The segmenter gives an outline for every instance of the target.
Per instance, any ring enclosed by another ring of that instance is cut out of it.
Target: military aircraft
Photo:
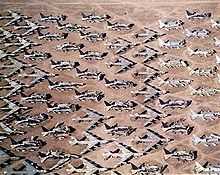
[[[65,21],[67,17],[66,15],[55,16],[49,15],[45,15],[41,13],[40,14],[40,21],[43,22],[49,22],[54,23],[58,21]]]
[[[47,87],[52,90],[65,91],[71,91],[77,88],[81,88],[86,86],[86,83],[75,82],[71,82],[65,81],[67,82],[61,81],[56,81],[54,82],[48,79],[49,86]]]
[[[26,19],[30,19],[31,17],[26,16],[14,11],[10,10],[7,11],[9,15],[5,16],[0,16],[0,20],[8,20],[10,21],[3,25],[5,26],[16,25],[20,22]]]
[[[142,43],[146,43],[151,42],[156,40],[160,37],[166,35],[165,33],[159,33],[159,32],[149,28],[145,27],[144,26],[144,31],[138,32],[134,34],[135,38],[139,38],[143,40]]]
[[[57,29],[61,30],[65,30],[67,32],[77,32],[84,31],[90,28],[89,26],[84,26],[77,24],[69,23],[61,24],[58,20],[57,22]]]
[[[15,122],[15,126],[18,126],[23,128],[24,127],[33,127],[37,126],[46,121],[50,119],[51,118],[53,117],[48,115],[49,114],[43,113],[39,113],[41,114],[33,115],[16,115],[15,117],[16,121]]]
[[[186,10],[186,18],[189,20],[202,20],[210,18],[212,14],[210,13],[212,12],[207,12],[203,11],[202,13],[202,11],[194,10]]]
[[[119,68],[116,72],[116,74],[125,72],[130,69],[134,67],[137,63],[136,63],[129,59],[123,56],[119,56],[114,62],[107,62],[106,64],[108,68],[110,68],[114,66],[116,67],[120,67]]]
[[[151,175],[156,174],[163,174],[163,172],[167,169],[168,165],[167,164],[161,165],[163,164],[144,163],[138,166],[132,163],[130,163],[131,165],[132,171],[131,169],[131,174],[133,175],[146,174],[150,174],[148,175],[153,174]]]
[[[20,101],[24,103],[45,103],[49,101],[52,97],[52,95],[48,93],[38,93],[34,92],[30,94],[28,95],[27,95],[23,93],[21,93],[21,97]]]
[[[38,31],[42,29],[47,29],[48,27],[43,25],[39,25],[38,23],[27,20],[25,20],[26,25],[24,25],[14,26],[14,29],[17,30],[25,29],[26,30],[25,32],[21,34],[21,38],[22,37],[36,33],[36,31]]]
[[[25,138],[18,141],[13,140],[15,139],[10,138],[11,142],[11,148],[16,150],[17,151],[22,151],[20,152],[29,151],[35,151],[41,148],[47,144],[46,142],[38,138],[38,136],[33,137],[33,136],[30,138]]]
[[[189,56],[193,56],[196,55],[194,56],[205,57],[209,57],[215,54],[216,52],[216,50],[210,48],[200,47],[195,47],[193,48],[187,47],[187,49]]]
[[[195,162],[194,171],[196,174],[211,174],[209,175],[213,174],[217,174],[215,175],[219,174],[220,170],[220,165],[218,164],[214,164],[207,161],[207,163],[206,161],[203,165],[199,164],[201,163]]]
[[[4,29],[0,27],[0,39],[1,43],[5,42],[9,42],[11,39],[15,39],[17,37],[21,35]]]
[[[124,89],[136,87],[137,85],[135,82],[127,80],[121,80],[117,79],[109,80],[106,78],[104,78],[105,84],[105,86],[113,89]]]
[[[70,135],[75,131],[75,130],[76,129],[71,126],[65,125],[64,122],[59,122],[61,123],[56,123],[56,125],[51,128],[49,128],[49,129],[43,126],[41,127],[42,129],[42,133],[43,137],[48,136],[52,136],[59,139],[60,140]]]
[[[107,21],[107,28],[108,30],[119,31],[126,31],[131,30],[134,26],[136,24],[130,23],[125,23],[117,22],[113,22]]]
[[[29,51],[25,50],[24,55],[24,59],[27,59],[33,61],[42,61],[47,59],[53,56],[51,54],[47,52],[35,51],[27,52]]]
[[[203,28],[202,28],[196,27],[198,28],[186,29],[185,28],[185,33],[186,37],[191,38],[206,38],[210,36],[211,32],[210,30]]]
[[[165,20],[161,20],[157,21],[159,22],[159,28],[162,29],[166,30],[167,31],[179,29],[183,29],[184,22],[182,20],[176,19],[167,19]]]
[[[164,156],[165,160],[172,159],[176,159],[176,160],[185,162],[188,161],[192,161],[196,159],[197,157],[197,151],[191,150],[177,150],[176,148],[171,150],[171,151],[164,148],[164,152],[165,154]]]
[[[60,60],[56,61],[51,59],[50,61],[51,63],[51,68],[54,69],[61,71],[70,70],[74,69],[80,65],[79,62],[71,61],[64,61]]]
[[[86,21],[90,23],[101,22],[103,22],[111,18],[112,17],[107,14],[101,15],[96,15],[94,12],[89,14],[86,14],[82,12],[81,13],[82,19],[81,17],[82,21]]]
[[[193,88],[190,84],[189,87],[191,91],[191,95],[196,96],[202,96],[200,97],[207,96],[214,96],[220,93],[220,89],[218,88],[211,87],[205,86],[200,86],[196,88]]]
[[[166,39],[164,40],[160,38],[158,40],[160,47],[170,49],[174,49],[172,48],[177,49],[178,49],[182,48],[186,46],[186,40],[184,39]]]
[[[93,101],[97,102],[101,101],[104,97],[105,95],[102,91],[98,91],[86,90],[82,92],[80,92],[75,89],[75,91],[74,89],[76,95],[74,97],[80,101]]]
[[[94,69],[94,70],[88,68],[83,70],[81,70],[77,68],[76,69],[76,76],[82,79],[93,79],[101,81],[105,76],[106,75],[102,72],[100,72]]]
[[[171,100],[173,99],[169,99],[165,101],[164,101],[160,99],[159,98],[160,107],[163,109],[168,108],[175,109],[177,108],[182,109],[186,108],[191,105],[192,101],[192,100],[177,99]]]
[[[162,129],[166,132],[168,132],[176,134],[187,134],[187,135],[191,134],[192,130],[193,132],[194,126],[192,126],[184,121],[186,120],[184,119],[179,119],[179,120],[168,122],[162,122]]]
[[[167,69],[175,69],[184,68],[189,66],[189,62],[181,58],[173,56],[171,56],[165,59],[158,58],[160,59],[158,59],[160,63],[161,67],[163,67]]]
[[[85,47],[84,44],[78,44],[71,42],[66,43],[65,41],[65,43],[57,45],[56,49],[60,51],[66,52],[73,51],[79,51],[81,49]]]
[[[129,136],[134,132],[135,132],[137,128],[135,128],[131,126],[119,126],[119,124],[117,123],[111,126],[107,125],[109,124],[104,123],[105,129],[104,131],[108,134],[112,135],[113,136]]]
[[[159,51],[155,49],[145,45],[144,48],[141,49],[136,52],[133,56],[136,58],[137,57],[145,59],[141,62],[146,63],[150,61],[154,60],[159,57],[168,54],[165,52],[159,52]]]
[[[1,61],[6,59],[7,58],[13,57],[13,58],[18,55],[15,55],[17,54],[7,52],[3,50],[0,50],[0,59]]]
[[[214,147],[220,144],[220,135],[216,133],[210,133],[208,134],[204,134],[201,136],[199,136],[193,135],[192,139],[192,143],[195,145],[197,145],[201,144],[207,147],[212,147],[212,146]]]
[[[211,24],[212,28],[214,28],[219,29],[220,27],[220,21],[217,19],[218,20],[212,19],[211,20],[212,26]]]
[[[49,112],[60,114],[65,113],[69,113],[77,111],[82,107],[78,104],[62,103],[55,103],[53,104],[47,103],[48,108],[47,109],[48,112],[51,113]]]
[[[68,33],[49,33],[51,32],[41,33],[39,30],[38,32],[38,36],[39,34],[38,39],[43,40],[47,40],[51,41],[56,40],[62,40],[67,38],[68,37]]]
[[[108,54],[108,52],[104,52],[92,51],[88,51],[90,50],[83,52],[83,51],[79,49],[80,56],[79,57],[80,59],[89,61],[98,60],[103,60],[105,56],[106,57]]]
[[[201,108],[200,110],[196,112],[196,111],[191,110],[191,119],[194,120],[198,119],[207,120],[213,121],[214,120],[218,120],[216,119],[220,118],[220,111],[213,111],[207,108]]]
[[[80,37],[80,39],[84,39],[93,43],[98,41],[102,41],[105,40],[105,39],[107,35],[106,33],[102,33],[102,32],[100,33],[95,31],[93,32],[88,31],[82,32],[84,31],[79,31]]]
[[[87,131],[85,132],[84,133],[84,137],[80,139],[76,139],[75,137],[71,136],[71,139],[69,141],[70,145],[87,145],[87,147],[80,152],[80,155],[83,155],[91,151],[93,151],[97,149],[97,148],[109,143],[113,142],[115,140],[105,140],[98,136],[88,131]]]
[[[202,77],[211,78],[216,77],[218,71],[218,67],[216,66],[210,66],[212,67],[208,66],[210,67],[203,67],[199,68],[199,67],[192,69],[194,68],[188,67],[188,68],[190,71],[190,75]]]
[[[119,100],[115,101],[104,101],[105,106],[107,107],[107,111],[113,110],[116,111],[130,111],[135,109],[138,104],[134,101],[128,100]]]
[[[185,87],[184,88],[189,86],[193,81],[192,79],[188,79],[172,78],[172,79],[168,77],[164,79],[163,79],[159,77],[158,78],[159,82],[160,80],[160,85],[158,86],[166,85],[164,86],[168,86],[172,88],[181,88]]]

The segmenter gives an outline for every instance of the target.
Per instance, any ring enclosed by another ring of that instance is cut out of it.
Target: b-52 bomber
[[[125,23],[117,22],[113,22],[107,21],[107,29],[115,31],[126,31],[131,30],[134,26],[136,24],[130,23]]]
[[[33,136],[29,139],[30,138],[25,138],[17,141],[12,139],[13,138],[9,138],[11,139],[11,148],[16,150],[19,151],[23,152],[28,151],[35,151],[41,148],[46,145],[46,142],[38,138],[38,136],[33,137]]]
[[[23,93],[21,93],[21,97],[20,101],[23,103],[45,103],[49,101],[52,97],[52,95],[48,93],[36,93],[34,92],[29,95],[27,95]]]
[[[12,39],[14,39],[18,37],[19,36],[21,35],[4,29],[0,27],[0,39],[1,43],[8,42]]]
[[[167,31],[181,29],[183,29],[184,22],[182,20],[176,19],[167,19],[165,20],[161,20],[157,21],[159,22],[159,25],[160,29],[163,29]]]
[[[73,70],[74,69],[80,65],[79,62],[67,61],[58,60],[58,61],[50,59],[52,60],[50,60],[51,64],[51,68],[54,69],[61,71],[69,70]]]
[[[186,10],[186,18],[189,20],[202,20],[210,18],[212,14],[209,12],[194,10]]]
[[[171,109],[175,109],[179,108],[180,109],[184,109],[191,105],[192,101],[192,100],[176,99],[169,99],[165,101],[164,101],[160,99],[159,98],[159,103],[161,104],[159,104],[162,109],[171,108]]]
[[[211,31],[207,29],[203,28],[194,28],[190,29],[185,29],[185,33],[186,37],[191,38],[206,38],[210,36]]]
[[[42,61],[47,59],[53,56],[51,54],[47,52],[35,51],[27,52],[29,51],[25,50],[24,57],[24,59],[27,59],[33,61]]]
[[[47,29],[48,27],[43,25],[39,25],[38,23],[27,20],[25,20],[26,25],[22,25],[14,26],[14,29],[17,30],[25,29],[26,30],[25,32],[21,34],[21,37],[27,36],[33,34],[42,29]]]
[[[90,50],[83,52],[83,51],[79,49],[80,56],[79,57],[80,59],[90,61],[103,60],[105,56],[106,57],[108,54],[108,52],[104,52],[92,51],[88,51]]]
[[[80,36],[80,39],[84,40],[83,39],[93,43],[98,41],[102,41],[106,39],[107,34],[105,33],[99,32],[101,33],[97,32],[93,31],[94,32],[86,31],[81,31],[79,32]]]
[[[85,44],[78,44],[71,42],[67,42],[69,43],[65,43],[58,45],[57,45],[56,49],[59,51],[67,52],[72,51],[78,51],[86,46],[83,45]]]
[[[47,87],[52,90],[65,91],[71,91],[76,89],[81,88],[86,86],[86,83],[75,82],[71,82],[67,81],[66,82],[62,81],[56,81],[54,82],[48,79],[49,86]]]
[[[113,67],[119,67],[119,68],[116,72],[116,74],[122,73],[127,71],[128,70],[133,68],[137,63],[136,63],[129,59],[124,57],[125,56],[120,56],[113,62],[108,62],[106,63],[107,67],[111,68],[111,67],[115,66]]]
[[[160,66],[165,68],[169,70],[170,69],[178,69],[185,68],[189,66],[189,62],[181,58],[173,56],[170,56],[165,59],[158,58],[160,59],[158,59],[160,63]]]
[[[160,80],[160,84],[159,86],[165,85],[166,86],[173,88],[185,88],[189,86],[189,85],[194,81],[190,79],[186,79],[174,78],[170,79],[169,77],[165,79],[163,79],[159,77],[158,78],[159,82]]]
[[[38,36],[39,34],[38,39],[43,40],[53,41],[54,40],[63,40],[67,38],[68,34],[69,33],[49,33],[51,32],[41,33],[39,30],[38,32]]]
[[[194,68],[188,67],[190,75],[200,77],[213,78],[217,76],[218,68],[217,66],[211,66],[207,67],[203,67],[199,68],[200,67]]]
[[[207,161],[207,163],[206,161],[203,165],[199,164],[201,163],[195,162],[194,171],[196,174],[210,174],[208,175],[214,174],[212,175],[216,174],[215,175],[219,174],[220,170],[220,165],[219,163],[215,164],[217,163],[212,163]]]
[[[180,49],[186,46],[186,40],[184,39],[164,39],[166,40],[159,38],[158,40],[160,47],[170,49]]]
[[[124,89],[136,87],[137,85],[135,82],[127,80],[121,80],[117,79],[109,80],[106,78],[104,78],[105,82],[105,86],[113,89]]]
[[[59,139],[60,140],[66,137],[71,135],[75,130],[76,129],[71,126],[65,125],[65,123],[63,122],[59,123],[55,123],[57,124],[51,128],[49,128],[49,129],[43,126],[41,127],[42,129],[42,133],[43,137],[48,136],[52,136]]]
[[[130,111],[135,109],[138,104],[134,101],[128,100],[119,100],[115,101],[104,101],[106,108],[107,106],[107,111],[112,111],[110,110],[117,111],[121,111],[119,112],[126,111]]]
[[[101,15],[96,15],[94,12],[89,14],[86,14],[82,12],[81,13],[82,19],[81,17],[82,21],[86,21],[90,23],[103,22],[111,18],[112,17],[107,14]]]
[[[75,91],[74,89],[76,95],[74,97],[80,101],[93,101],[97,102],[101,101],[104,97],[105,96],[103,92],[102,91],[98,91],[86,90],[82,92],[80,92],[75,89]]]
[[[48,112],[50,113],[50,112],[58,114],[69,113],[71,113],[79,110],[82,107],[78,104],[62,103],[55,103],[53,104],[47,103],[48,108],[47,109]]]
[[[84,31],[90,28],[89,26],[83,26],[78,24],[68,23],[63,23],[63,24],[58,21],[57,22],[57,29],[66,31],[67,32],[77,32]]]
[[[6,60],[6,58],[8,58],[13,57],[13,59],[16,55],[17,57],[17,55],[13,53],[9,53],[5,51],[0,49],[0,60],[3,61],[1,60]]]
[[[211,87],[205,86],[200,86],[196,88],[194,88],[191,86],[189,86],[189,87],[191,91],[191,95],[195,96],[199,96],[203,97],[204,96],[208,97],[218,95],[220,93],[220,89],[218,88]]]
[[[210,133],[208,134],[204,134],[201,136],[199,136],[193,135],[192,139],[192,143],[195,145],[201,145],[201,144],[207,147],[214,147],[220,144],[220,135],[216,133]]]
[[[187,49],[189,56],[195,56],[204,57],[206,58],[211,56],[215,54],[216,54],[216,50],[210,48],[200,47],[195,47],[193,48],[187,47]]]
[[[95,70],[91,69],[87,68],[88,69],[81,70],[77,68],[76,69],[76,76],[82,79],[92,79],[102,81],[105,76],[105,74],[104,73],[94,69]]]
[[[54,23],[58,21],[65,21],[67,17],[66,15],[53,16],[51,15],[45,15],[41,13],[40,14],[40,19],[38,19],[42,22],[49,22]]]
[[[192,111],[191,109],[191,119],[194,120],[200,119],[203,120],[208,120],[212,121],[216,120],[220,118],[220,111],[213,111],[208,108],[201,108],[201,109],[197,111]]]

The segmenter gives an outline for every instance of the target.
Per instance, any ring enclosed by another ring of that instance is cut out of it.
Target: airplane
[[[56,125],[51,128],[49,128],[49,129],[43,126],[41,126],[42,130],[42,133],[43,137],[48,136],[52,136],[59,139],[60,140],[66,137],[71,135],[71,132],[72,134],[75,130],[76,129],[71,126],[65,125],[64,122],[59,122],[61,123],[56,123]]]
[[[6,59],[7,58],[13,57],[13,58],[18,55],[15,55],[17,54],[7,52],[5,51],[0,49],[0,59],[1,61]]]
[[[97,148],[102,147],[102,146],[112,142],[114,142],[114,140],[105,140],[102,138],[88,131],[87,131],[85,132],[84,133],[84,137],[80,139],[76,139],[75,137],[71,136],[71,140],[70,138],[69,143],[71,145],[87,145],[87,147],[80,152],[80,155],[83,155],[91,151],[95,151]]]
[[[135,132],[137,128],[135,128],[131,126],[119,126],[118,123],[115,124],[111,126],[107,125],[109,124],[104,123],[105,129],[104,131],[108,134],[113,135],[111,136],[116,136],[120,137],[121,136],[129,136],[134,132]]]
[[[196,88],[194,88],[191,86],[189,86],[189,87],[191,91],[191,95],[196,96],[202,96],[200,97],[205,96],[212,96],[216,95],[220,93],[220,89],[218,88],[209,87],[205,86],[200,86]]]
[[[50,60],[51,64],[51,68],[54,69],[61,71],[70,70],[74,69],[79,66],[80,66],[79,62],[71,61],[66,61],[58,60],[58,61],[50,59],[52,60]]]
[[[159,28],[162,29],[166,30],[167,31],[181,29],[183,29],[184,22],[182,20],[176,19],[167,19],[165,20],[161,20],[157,21],[159,22]]]
[[[214,37],[213,40],[214,40],[214,44],[216,47],[220,47],[220,39],[216,37]]]
[[[106,57],[108,54],[108,52],[104,52],[92,51],[87,51],[83,52],[83,51],[79,49],[80,56],[79,57],[80,59],[89,61],[96,60],[103,60],[105,56]]]
[[[114,66],[116,67],[120,67],[119,68],[116,72],[116,74],[122,73],[125,72],[130,69],[134,67],[137,63],[136,63],[129,59],[125,57],[120,55],[114,62],[107,62],[106,64],[108,68],[110,68]]]
[[[58,21],[57,20],[57,24],[56,28],[60,30],[65,30],[67,32],[77,32],[84,31],[90,28],[89,26],[83,26],[78,24],[68,23],[62,24]]]
[[[105,40],[105,39],[107,35],[108,34],[104,33],[100,32],[101,33],[94,31],[95,32],[85,31],[87,32],[83,31],[79,31],[80,37],[80,39],[84,39],[88,41],[93,43],[98,41],[102,41]]]
[[[148,163],[144,163],[138,166],[132,163],[130,163],[131,165],[131,169],[132,167],[131,173],[132,175],[147,174],[160,174],[162,175],[165,170],[166,170],[168,166],[167,164],[163,165],[157,164]]]
[[[51,54],[47,52],[35,51],[28,52],[26,49],[24,52],[24,59],[27,59],[33,61],[42,61],[52,57],[52,56]]]
[[[117,55],[126,53],[129,50],[135,47],[140,45],[140,43],[134,43],[130,41],[129,41],[126,39],[119,37],[115,39],[112,39],[114,40],[108,42],[103,45],[106,45],[107,47],[107,49],[109,49],[113,51],[113,53]]]
[[[208,109],[200,109],[200,110],[196,112],[192,110],[191,111],[191,119],[194,120],[198,119],[207,120],[213,121],[218,119],[219,117],[220,119],[220,111],[213,111],[207,108]]]
[[[86,83],[75,82],[71,82],[65,81],[67,82],[61,81],[56,81],[54,82],[48,79],[49,86],[47,87],[51,90],[66,91],[71,91],[77,88],[81,88],[86,86]]]
[[[41,114],[33,115],[16,115],[15,117],[16,121],[15,122],[15,126],[18,126],[23,128],[24,127],[33,127],[37,126],[46,121],[50,119],[48,118],[52,118],[52,116],[47,115],[49,114],[43,113],[39,113]]]
[[[164,152],[165,154],[164,156],[165,160],[172,159],[176,159],[177,161],[181,161],[185,162],[188,161],[192,161],[196,159],[197,157],[197,151],[191,150],[179,150],[175,148],[176,149],[171,150],[171,151],[164,148]]]
[[[48,108],[47,109],[48,113],[51,113],[52,112],[57,114],[68,113],[74,112],[79,110],[82,107],[78,104],[62,103],[57,103],[51,104],[47,103]]]
[[[207,12],[203,11],[202,13],[202,11],[194,10],[186,10],[186,18],[189,20],[202,20],[210,18],[212,14],[210,13],[212,12]]]
[[[160,80],[160,85],[158,86],[166,85],[164,86],[168,86],[174,88],[181,88],[185,87],[184,88],[190,85],[193,81],[192,79],[188,79],[172,78],[172,79],[168,77],[164,79],[163,79],[159,77],[158,78],[159,82]]]
[[[49,22],[54,23],[58,21],[65,21],[67,17],[66,15],[53,16],[51,15],[45,15],[41,13],[40,14],[40,21],[43,22]]]
[[[218,71],[218,67],[217,66],[214,66],[210,67],[203,67],[199,68],[199,67],[193,69],[189,67],[188,68],[190,71],[190,75],[197,76],[201,77],[212,78],[216,76]]]
[[[194,126],[190,126],[192,125],[186,123],[184,119],[180,119],[175,121],[169,122],[162,122],[162,129],[166,132],[168,132],[176,134],[180,133],[181,134],[185,134],[190,135],[192,132],[194,128]]]
[[[131,30],[134,26],[136,24],[130,23],[125,23],[117,22],[113,22],[107,21],[107,28],[108,30],[119,31],[126,31]]]
[[[159,51],[155,49],[145,45],[144,48],[141,49],[136,52],[133,56],[134,58],[138,57],[140,58],[144,58],[143,63],[146,63],[150,61],[154,60],[159,57],[168,54],[165,52],[159,52]]]
[[[24,106],[17,102],[13,102],[13,101],[7,99],[3,99],[3,100],[6,104],[5,105],[0,107],[0,110],[3,111],[7,111],[7,113],[0,118],[0,121],[4,121],[10,118],[13,114],[17,114],[21,115],[22,113],[22,111],[30,112],[29,111],[33,108],[31,107]]]
[[[194,171],[196,174],[211,174],[209,175],[214,174],[212,175],[217,174],[215,175],[219,174],[220,170],[220,165],[218,164],[214,164],[207,161],[208,162],[205,162],[202,166],[199,162],[195,162]]]
[[[218,28],[220,28],[220,21],[217,19],[218,20],[212,19],[211,18],[211,22],[212,26],[211,24],[212,28],[220,29]]]
[[[182,39],[166,39],[164,40],[160,38],[158,39],[159,43],[159,46],[163,48],[171,49],[175,48],[173,49],[178,49],[182,48],[186,46],[186,40],[184,39],[180,40]]]
[[[82,12],[81,13],[82,19],[81,17],[82,21],[86,21],[90,23],[103,22],[111,18],[112,17],[107,14],[101,15],[96,15],[94,12],[89,14],[86,14]]]
[[[93,79],[101,81],[105,76],[106,75],[102,72],[100,72],[94,69],[94,70],[88,68],[83,70],[81,70],[77,68],[76,69],[76,76],[82,79]]]
[[[216,133],[211,133],[207,134],[203,134],[202,136],[198,136],[194,135],[192,137],[192,143],[195,145],[201,144],[207,147],[216,146],[220,144],[220,135]]]
[[[160,37],[166,35],[165,33],[159,33],[159,32],[149,28],[145,27],[144,26],[144,31],[139,32],[134,34],[135,38],[139,38],[143,39],[142,43],[146,43],[151,42],[156,40]]]
[[[187,47],[187,49],[189,56],[193,56],[196,55],[194,56],[204,57],[208,57],[214,55],[216,52],[216,50],[209,48],[199,47],[195,47],[193,48]]]
[[[46,142],[38,138],[38,136],[33,136],[30,138],[25,138],[18,141],[13,140],[15,139],[10,138],[11,142],[11,148],[16,150],[17,151],[21,152],[30,151],[35,151],[41,148],[47,144]]]
[[[135,109],[138,104],[134,101],[128,100],[120,100],[116,101],[104,101],[105,106],[107,107],[107,111],[112,111],[110,110],[117,111],[121,111],[119,112],[126,111],[130,111]]]
[[[26,19],[30,19],[31,17],[26,16],[14,11],[10,10],[7,11],[9,15],[5,16],[0,16],[0,20],[8,20],[10,21],[3,25],[6,26],[17,25],[18,23]]]
[[[211,32],[210,30],[203,28],[202,28],[196,27],[198,28],[186,29],[185,28],[185,33],[186,37],[191,38],[206,38],[210,36]]]
[[[160,99],[159,100],[159,104],[162,109],[168,108],[175,109],[177,108],[182,109],[186,108],[191,105],[192,101],[192,100],[176,99],[169,99],[165,101],[164,101]]]
[[[57,45],[56,49],[60,51],[66,52],[73,51],[79,51],[81,49],[85,47],[84,44],[78,44],[71,42],[66,43],[65,41],[65,43]]]
[[[74,89],[76,95],[73,97],[79,100],[80,101],[93,101],[98,102],[102,100],[105,96],[105,95],[102,91],[98,91],[86,90],[82,92],[80,92],[75,89],[75,91]]]
[[[82,163],[80,166],[76,167],[71,164],[68,164],[69,169],[67,169],[65,170],[69,173],[68,174],[78,173],[86,175],[97,175],[101,173],[108,172],[106,171],[112,170],[112,168],[108,168],[104,167],[97,163],[92,160],[85,157],[79,159],[83,162]]]
[[[178,57],[170,56],[170,57],[166,59],[162,59],[160,58],[158,59],[161,66],[162,67],[166,68],[167,69],[176,69],[185,68],[189,66],[189,62],[183,59]]]
[[[1,41],[0,39],[1,43],[5,42],[9,42],[11,40],[9,39],[14,39],[19,36],[21,35],[4,29],[0,27],[0,37]]]
[[[67,38],[68,37],[68,33],[49,33],[51,32],[41,33],[38,29],[38,36],[39,34],[38,39],[42,40],[44,40],[42,39],[51,41],[56,40],[62,40]]]
[[[106,88],[107,87],[113,89],[124,89],[136,87],[137,85],[135,82],[127,80],[121,80],[117,79],[109,80],[106,78],[104,78]]]
[[[20,101],[23,103],[45,103],[49,101],[52,97],[52,95],[48,93],[38,93],[34,92],[28,95],[24,94],[25,93],[21,93],[21,97]]]
[[[14,26],[14,29],[17,30],[25,29],[26,31],[20,35],[22,36],[22,37],[33,34],[37,31],[42,30],[40,29],[45,29],[49,28],[48,26],[40,25],[38,23],[27,20],[25,20],[26,25],[24,25]]]

